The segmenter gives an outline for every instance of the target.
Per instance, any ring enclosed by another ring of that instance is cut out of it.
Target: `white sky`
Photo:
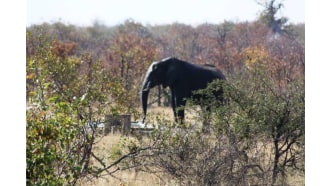
[[[164,0],[162,1],[150,0],[65,0],[27,0],[26,3],[26,25],[37,24],[44,22],[55,22],[60,20],[63,22],[82,26],[91,25],[95,19],[107,25],[113,25],[118,24],[129,18],[133,19],[144,24],[160,24],[177,22],[195,25],[206,22],[211,23],[219,23],[225,20],[236,21],[251,21],[256,19],[258,14],[264,8],[257,4],[255,0]],[[284,7],[279,13],[279,16],[284,16],[288,17],[290,22],[298,23],[305,22],[305,5],[304,0],[282,0]]]

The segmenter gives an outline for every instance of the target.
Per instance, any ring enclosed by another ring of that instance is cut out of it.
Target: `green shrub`
[[[97,176],[106,169],[92,167],[89,159],[94,158],[99,161],[92,151],[92,148],[95,142],[95,127],[87,124],[100,119],[106,113],[120,112],[123,110],[114,103],[109,103],[108,96],[116,97],[122,90],[119,83],[110,79],[110,73],[105,70],[100,61],[94,61],[90,55],[84,55],[80,58],[68,55],[64,56],[56,55],[53,51],[52,44],[47,41],[46,37],[41,35],[39,38],[39,44],[34,55],[27,56],[27,62],[26,66],[27,74],[26,78],[27,82],[27,100],[28,108],[26,112],[26,185],[74,185],[78,179],[82,178],[88,175]],[[28,33],[26,37],[31,37]]]

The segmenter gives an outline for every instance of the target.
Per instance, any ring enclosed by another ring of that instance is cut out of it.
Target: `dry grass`
[[[137,186],[142,185],[146,186],[163,185],[167,185],[172,182],[171,178],[165,175],[161,177],[156,176],[156,175],[144,172],[139,172],[133,169],[129,170],[125,170],[116,172],[112,175],[104,175],[100,178],[87,179],[80,180],[77,185],[85,186],[106,186],[110,185],[119,186]],[[104,161],[109,165],[112,161],[110,157],[112,152],[113,148],[117,148],[123,138],[128,138],[134,141],[134,138],[130,137],[122,136],[118,133],[114,133],[116,134],[111,134],[107,136],[102,137],[99,142],[95,145],[93,150],[98,157],[104,158]],[[100,166],[98,162],[95,160],[90,163],[95,166]],[[111,171],[113,170],[108,170]],[[172,185],[174,184],[169,184]]]
[[[174,120],[174,116],[173,111],[171,107],[160,107],[152,105],[152,106],[148,108],[148,112],[147,123],[151,123],[158,126],[157,117],[161,116],[162,121],[166,121],[173,122]],[[190,107],[185,109],[185,121],[187,121],[187,123],[194,124],[196,128],[201,128],[202,126],[201,117],[195,112],[200,110],[199,106],[195,106],[197,107]]]
[[[152,174],[144,172],[140,172],[133,170],[125,170],[116,172],[112,176],[108,175],[102,177],[98,179],[94,178],[90,180],[86,179],[80,181],[77,185],[96,186],[106,186],[110,185],[127,186],[137,186],[141,185],[145,186],[164,185],[177,185],[174,180],[169,177],[171,176],[163,175],[159,176]],[[98,157],[104,158],[105,163],[109,165],[112,161],[110,157],[112,152],[114,148],[118,148],[119,145],[124,138],[127,138],[134,141],[134,138],[129,136],[123,136],[119,133],[115,133],[105,136],[101,137],[98,142],[94,145],[93,150]],[[153,123],[157,125],[157,121],[156,117],[161,116],[167,120],[172,121],[174,120],[173,113],[172,109],[168,107],[158,107],[152,106],[148,108],[148,122]],[[100,166],[100,164],[95,160],[90,163],[96,166]]]
[[[119,186],[137,186],[144,185],[142,186],[167,185],[180,185],[168,175],[163,175],[159,176],[152,174],[144,172],[139,172],[133,169],[131,170],[125,170],[116,172],[112,176],[108,175],[103,176],[100,178],[94,178],[91,180],[81,180],[77,185],[96,186],[106,186],[110,185]],[[106,163],[109,164],[113,161],[110,157],[113,149],[117,148],[123,138],[127,138],[133,140],[133,137],[122,137],[119,133],[115,133],[107,136],[102,137],[98,143],[94,147],[94,151],[99,157],[103,157]],[[152,123],[156,121],[155,116],[163,116],[166,120],[173,121],[173,113],[171,108],[157,107],[151,107],[148,111],[149,117],[148,122]],[[297,186],[305,184],[304,175],[299,175],[296,174],[292,175],[287,175],[287,181],[288,185]],[[196,115],[193,110],[186,110],[186,120],[196,121]],[[94,160],[91,164],[98,166],[99,164]]]

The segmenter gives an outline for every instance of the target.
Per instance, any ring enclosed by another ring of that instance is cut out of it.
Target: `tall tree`
[[[265,8],[262,12],[259,18],[260,21],[264,23],[271,29],[272,33],[282,35],[285,33],[285,27],[284,27],[288,20],[288,18],[284,17],[277,18],[276,15],[280,9],[284,6],[282,2],[276,2],[276,0],[257,0],[257,3]]]
[[[122,104],[127,106],[127,108],[132,108],[137,105],[139,99],[137,92],[139,91],[143,78],[143,76],[148,67],[150,63],[158,58],[158,51],[156,47],[156,44],[153,39],[147,28],[142,25],[131,20],[127,20],[125,23],[119,26],[117,31],[114,33],[109,50],[107,59],[112,72],[118,78],[125,90],[127,103]]]

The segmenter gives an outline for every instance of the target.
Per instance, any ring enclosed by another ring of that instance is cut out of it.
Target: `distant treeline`
[[[284,32],[280,34],[272,32],[271,28],[259,21],[249,22],[234,22],[228,21],[218,24],[210,24],[206,23],[194,27],[190,25],[175,23],[163,25],[143,25],[133,20],[127,20],[123,23],[115,26],[106,26],[96,21],[93,26],[85,27],[81,27],[73,25],[67,25],[60,22],[51,24],[47,23],[27,27],[27,32],[34,36],[27,39],[27,56],[33,54],[34,50],[33,45],[37,44],[37,37],[41,35],[47,35],[50,41],[54,41],[60,55],[81,55],[85,53],[90,53],[96,58],[101,59],[104,63],[109,65],[123,61],[134,63],[138,63],[143,61],[131,61],[139,53],[146,52],[145,57],[151,49],[154,54],[154,60],[170,56],[174,56],[184,60],[196,63],[209,63],[229,71],[241,62],[238,55],[245,49],[252,46],[264,46],[274,52],[279,52],[284,59],[286,52],[300,52],[304,50],[305,30],[305,24],[291,24],[283,28]],[[292,63],[296,61],[289,61]]]
[[[26,48],[27,59],[38,53],[37,48],[45,44],[45,40],[50,43],[54,54],[64,59],[74,57],[83,59],[87,54],[94,61],[101,61],[102,65],[111,72],[112,78],[119,80],[126,91],[131,92],[132,95],[136,95],[142,82],[143,77],[147,69],[151,62],[167,57],[172,56],[194,63],[203,64],[210,64],[215,66],[220,69],[229,77],[234,74],[240,74],[246,67],[246,60],[261,52],[266,52],[268,57],[282,65],[292,77],[304,77],[305,51],[305,28],[304,24],[296,24],[286,25],[282,27],[281,32],[275,32],[266,24],[261,20],[250,22],[234,22],[228,21],[218,24],[210,24],[206,23],[197,26],[193,26],[179,23],[175,23],[163,25],[144,25],[133,20],[127,20],[123,23],[115,26],[108,26],[95,22],[93,26],[85,27],[81,27],[73,25],[67,25],[60,22],[50,24],[46,23],[39,25],[33,25],[26,28],[27,33]]]

